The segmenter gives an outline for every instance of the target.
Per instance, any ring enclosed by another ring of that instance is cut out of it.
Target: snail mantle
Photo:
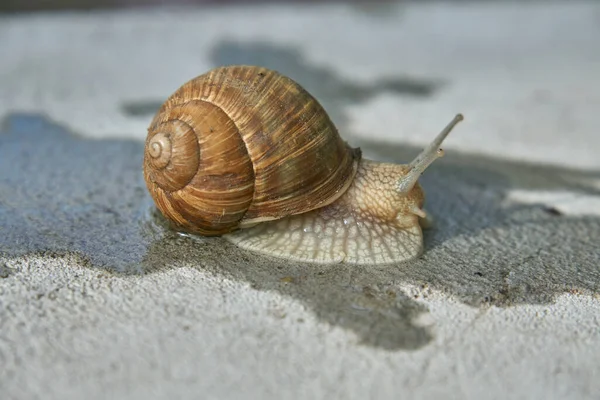
[[[424,193],[417,180],[427,167],[443,154],[440,144],[463,117],[459,114],[446,127],[409,165],[382,163],[362,158],[360,150],[350,147],[340,136],[337,129],[319,102],[296,82],[280,73],[262,67],[234,65],[216,68],[187,82],[168,98],[155,115],[149,127],[145,147],[143,166],[145,182],[157,208],[179,230],[206,236],[222,236],[242,248],[286,259],[316,263],[385,264],[409,261],[419,256],[423,250],[422,224],[427,215],[423,212]]]

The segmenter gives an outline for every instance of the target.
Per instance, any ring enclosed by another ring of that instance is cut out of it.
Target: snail
[[[295,81],[275,71],[256,66],[232,65],[215,68],[185,83],[169,97],[159,109],[150,124],[145,144],[143,168],[145,182],[158,210],[179,231],[206,236],[221,236],[244,249],[285,259],[318,263],[383,264],[409,261],[421,255],[423,250],[422,224],[427,216],[423,210],[424,193],[417,180],[426,168],[442,155],[441,143],[463,117],[459,113],[409,165],[393,164],[363,159],[359,148],[353,148],[341,138],[333,122],[318,101]]]

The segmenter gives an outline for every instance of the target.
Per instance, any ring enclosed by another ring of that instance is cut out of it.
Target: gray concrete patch
[[[10,268],[4,263],[0,263],[0,278],[6,278],[10,276],[13,272],[14,271]]]
[[[145,239],[147,233],[137,225],[142,218],[140,214],[146,212],[143,201],[148,200],[140,170],[141,160],[140,143],[126,140],[111,140],[94,141],[79,137],[52,123],[42,116],[16,115],[5,119],[0,137],[1,148],[0,167],[5,173],[0,180],[0,223],[2,235],[0,250],[14,256],[36,252],[50,251],[59,252],[79,252],[86,255],[95,265],[121,271],[127,265],[138,262],[150,239]]]
[[[445,82],[440,79],[425,79],[407,76],[403,77],[396,76],[378,80],[364,84],[341,79],[334,71],[324,67],[314,66],[302,59],[301,52],[288,46],[278,46],[272,43],[262,42],[240,42],[229,40],[225,40],[215,44],[209,53],[210,58],[214,67],[224,65],[239,64],[264,66],[282,73],[297,81],[323,105],[331,118],[339,129],[346,130],[348,123],[348,116],[344,110],[345,106],[359,104],[381,94],[389,93],[394,95],[424,99],[434,95],[443,88]],[[125,114],[136,117],[144,117],[150,119],[165,99],[141,99],[136,101],[130,101],[122,105],[122,109]]]
[[[595,193],[599,190],[577,184],[581,177],[598,177],[599,173],[513,163],[465,154],[449,154],[421,179],[427,194],[426,206],[435,218],[435,227],[425,233],[425,254],[417,261],[406,265],[360,268],[345,265],[317,266],[271,259],[239,250],[219,238],[207,239],[175,234],[156,212],[143,183],[140,170],[143,143],[123,140],[87,140],[70,133],[40,116],[13,115],[6,120],[4,131],[0,136],[0,168],[16,171],[2,181],[0,221],[5,233],[0,240],[0,252],[12,257],[35,253],[78,254],[95,266],[118,273],[149,274],[165,268],[192,267],[248,283],[257,290],[276,291],[298,299],[314,310],[318,317],[330,324],[341,326],[356,333],[364,344],[390,350],[419,348],[431,341],[431,333],[411,322],[426,309],[397,289],[397,285],[407,283],[449,294],[472,306],[506,305],[551,303],[562,292],[598,294],[600,287],[600,250],[596,244],[600,233],[600,219],[562,216],[536,205],[517,205],[504,202],[507,189],[523,186],[543,189],[566,187],[576,191]],[[408,146],[364,142],[356,144],[387,161],[404,162],[420,150]]]
[[[0,52],[5,56],[0,64],[0,193],[0,399],[278,398],[551,399],[595,399],[599,397],[600,320],[600,166],[597,155],[599,38],[598,3],[460,2],[442,5],[401,2],[369,13],[344,5],[300,6],[269,5],[226,8],[0,16]],[[263,64],[299,80],[328,110],[344,137],[371,159],[407,163],[456,111],[467,117],[447,143],[446,154],[421,179],[434,225],[425,235],[425,254],[413,263],[375,267],[319,266],[281,261],[241,250],[218,238],[207,239],[178,234],[156,213],[144,185],[141,168],[143,139],[152,113],[178,85],[213,66],[237,62]]]

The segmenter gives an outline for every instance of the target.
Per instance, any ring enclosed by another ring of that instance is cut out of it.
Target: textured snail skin
[[[382,264],[405,261],[413,259],[422,253],[422,233],[419,216],[424,200],[423,191],[418,183],[407,195],[399,195],[395,189],[398,177],[406,173],[407,165],[386,164],[363,159],[360,164],[356,177],[347,192],[337,201],[322,208],[276,221],[265,222],[249,229],[244,229],[223,237],[245,249],[297,261],[307,261],[317,263]]]
[[[426,215],[423,210],[424,194],[417,180],[429,165],[444,154],[439,146],[463,115],[459,115],[408,165],[391,164],[362,159],[360,150],[349,147],[340,137],[335,126],[319,103],[297,83],[275,71],[253,66],[229,66],[217,68],[186,83],[167,99],[149,126],[144,158],[144,178],[158,209],[177,229],[209,236],[221,235],[242,248],[286,259],[318,263],[382,264],[407,261],[418,257],[423,251],[422,225]]]

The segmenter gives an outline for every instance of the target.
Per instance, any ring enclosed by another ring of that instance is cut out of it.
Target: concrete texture
[[[2,399],[97,398],[475,398],[580,399],[600,397],[600,171],[597,111],[600,101],[600,7],[593,3],[551,4],[474,4],[382,5],[366,11],[344,6],[267,6],[239,8],[23,16],[0,19],[0,53],[0,106],[5,118],[0,130],[0,391]],[[457,111],[467,116],[445,145],[447,155],[422,177],[427,207],[436,224],[425,236],[425,254],[414,263],[372,268],[287,263],[241,251],[219,238],[205,239],[175,234],[154,211],[141,176],[142,139],[154,109],[183,82],[216,65],[242,62],[265,65],[294,77],[321,101],[348,140],[373,159],[408,162]],[[305,30],[308,21],[324,29]]]

